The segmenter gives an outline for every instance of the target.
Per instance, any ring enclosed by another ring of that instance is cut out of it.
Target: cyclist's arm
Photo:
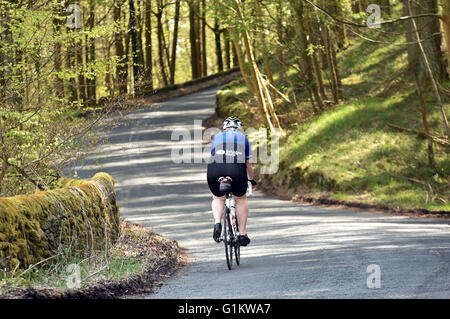
[[[250,160],[247,160],[246,163],[247,170],[247,174],[248,180],[253,180],[254,178],[254,172],[252,162],[251,164]]]
[[[247,138],[245,136],[245,152],[246,160],[247,176],[248,180],[253,180],[254,178],[254,172],[252,163],[250,161],[251,157],[252,157],[249,143]]]

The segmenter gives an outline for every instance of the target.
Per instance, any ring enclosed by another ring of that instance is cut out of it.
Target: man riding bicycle
[[[254,185],[254,173],[252,164],[250,163],[251,155],[250,146],[246,137],[242,132],[242,122],[237,118],[232,116],[223,121],[222,132],[214,136],[211,149],[211,161],[208,165],[207,172],[207,177],[208,185],[213,195],[212,206],[213,215],[215,223],[213,233],[213,239],[219,243],[222,230],[221,220],[226,196],[219,189],[219,177],[230,177],[232,190],[236,203],[236,213],[239,225],[240,234],[238,238],[240,245],[246,246],[251,242],[246,232],[246,226],[248,215],[248,203],[246,195],[249,179]]]

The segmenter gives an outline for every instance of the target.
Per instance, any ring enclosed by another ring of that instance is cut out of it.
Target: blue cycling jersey
[[[216,162],[223,160],[223,161],[228,163],[230,161],[240,163],[244,163],[252,158],[250,147],[248,140],[245,135],[238,131],[234,130],[228,130],[228,131],[220,133],[214,136],[212,143],[211,150],[211,154],[214,158]]]

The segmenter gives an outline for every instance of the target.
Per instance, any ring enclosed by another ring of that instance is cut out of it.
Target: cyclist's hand
[[[253,179],[251,180],[247,180],[250,182],[251,182],[252,185],[255,186],[257,185],[257,182]]]

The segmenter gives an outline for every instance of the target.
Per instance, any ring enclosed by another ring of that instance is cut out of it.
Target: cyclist
[[[207,177],[208,185],[213,195],[212,206],[214,221],[213,239],[219,243],[222,229],[221,221],[223,214],[224,203],[226,198],[224,194],[219,191],[219,178],[228,176],[232,178],[231,185],[236,204],[236,213],[239,225],[239,230],[240,234],[238,238],[240,245],[246,246],[251,242],[246,232],[246,226],[248,215],[248,203],[246,193],[249,179],[255,185],[253,167],[249,160],[251,159],[250,145],[246,137],[242,132],[242,122],[236,117],[233,116],[226,119],[223,123],[222,127],[223,131],[213,137],[211,151],[211,159],[207,169]]]

